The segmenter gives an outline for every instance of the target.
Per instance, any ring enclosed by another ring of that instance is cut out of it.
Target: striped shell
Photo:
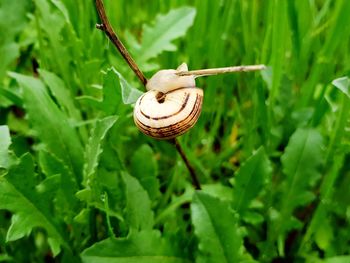
[[[159,96],[159,91],[151,90],[143,94],[138,100],[135,105],[134,112],[134,121],[138,128],[145,134],[151,137],[159,139],[170,139],[181,135],[194,126],[200,115],[202,106],[203,96],[203,90],[195,87],[182,87],[164,93],[164,98],[159,103],[156,96]]]

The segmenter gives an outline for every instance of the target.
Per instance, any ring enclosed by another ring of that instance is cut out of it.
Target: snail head
[[[161,70],[154,74],[148,81],[146,86],[147,90],[154,90],[158,91],[162,93],[166,93],[175,89],[183,87],[195,87],[195,77],[193,76],[179,76],[175,74],[181,71],[188,71],[188,68],[186,63],[182,63],[176,70],[173,69]]]

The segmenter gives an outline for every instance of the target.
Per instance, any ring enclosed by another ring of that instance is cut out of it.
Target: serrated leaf
[[[39,153],[39,163],[40,167],[44,173],[49,178],[56,175],[60,175],[60,179],[58,183],[59,186],[57,190],[58,192],[56,198],[57,198],[56,202],[62,214],[63,213],[70,214],[71,218],[76,211],[78,203],[75,194],[78,190],[78,185],[68,167],[64,165],[64,163],[52,154],[42,149]]]
[[[145,68],[145,66],[150,59],[154,58],[160,54],[164,51],[176,51],[177,47],[171,42],[179,37],[184,36],[189,27],[193,24],[194,19],[196,12],[194,8],[185,6],[176,9],[172,9],[171,11],[164,15],[159,15],[157,16],[153,25],[144,25],[143,28],[142,40],[140,45],[134,45],[131,50],[131,53],[135,56],[137,61],[141,68]]]
[[[119,107],[122,102],[121,87],[120,83],[119,78],[112,70],[108,70],[104,75],[103,73],[103,79],[102,94],[100,99],[89,96],[85,96],[77,97],[80,101],[89,105],[90,106],[102,111],[107,115],[111,115],[116,114]]]
[[[89,248],[86,249],[81,255],[82,259],[84,263],[103,263],[107,262],[112,263],[179,263],[191,262],[190,261],[180,257],[168,241],[161,237],[159,231],[141,231],[143,232],[134,233],[126,238],[117,238],[119,239],[111,238],[107,239],[95,244]]]
[[[155,159],[153,151],[151,147],[145,144],[139,147],[134,154],[131,159],[131,174],[138,179],[143,188],[147,191],[149,196],[152,201],[160,194],[159,189],[159,182],[157,176],[158,170],[157,163]]]
[[[80,119],[78,110],[76,108],[74,104],[74,100],[72,95],[69,91],[62,79],[60,78],[55,74],[51,72],[41,69],[39,69],[39,71],[40,75],[45,83],[49,88],[52,94],[55,98],[58,103],[61,107],[71,118]]]
[[[90,138],[85,151],[84,179],[85,184],[89,184],[89,180],[91,180],[91,178],[95,173],[99,162],[99,158],[102,152],[102,143],[104,139],[108,132],[117,120],[118,116],[110,116],[96,122],[94,127]]]
[[[48,237],[58,245],[51,247],[56,256],[60,251],[60,246],[68,247],[61,230],[57,223],[56,218],[50,213],[51,200],[45,191],[41,193],[36,190],[36,185],[34,175],[34,166],[33,161],[30,155],[27,154],[20,158],[18,165],[11,167],[6,175],[0,178],[0,209],[5,209],[10,211],[14,214],[12,218],[12,222],[7,234],[7,241],[14,241],[30,234],[34,227],[42,227],[47,231]],[[54,185],[49,186],[47,181],[46,183],[46,187],[53,188],[58,187]],[[55,183],[55,181],[51,181],[51,183]]]
[[[119,113],[120,107],[124,104],[131,104],[136,102],[137,100],[143,93],[130,85],[120,73],[113,67],[108,69],[106,74],[104,74],[103,86],[102,91],[102,98],[98,99],[90,96],[82,96],[78,98],[81,102],[87,103],[91,106],[103,111],[108,115]]]
[[[76,131],[70,124],[66,115],[61,111],[59,109],[47,92],[44,85],[40,80],[30,77],[15,73],[9,73],[19,84],[22,89],[24,106],[26,110],[27,117],[33,129],[38,137],[45,146],[46,150],[52,153],[65,163],[76,177],[76,178],[80,180],[83,163],[83,150],[80,140]]]
[[[106,213],[106,209],[105,204],[102,199],[103,198],[102,193],[102,191],[100,191],[100,195],[98,195],[98,193],[92,191],[91,189],[86,188],[82,190],[81,190],[76,193],[77,198],[84,202],[88,203],[89,206],[92,206]],[[112,216],[120,220],[120,221],[124,221],[124,219],[122,215],[117,211],[108,210],[109,216]]]
[[[260,147],[239,169],[235,178],[235,186],[233,194],[233,206],[236,211],[240,213],[247,209],[251,201],[256,197],[262,189],[264,185],[271,176],[272,170],[270,162],[265,152],[263,147]]]
[[[107,207],[109,210],[109,214],[115,216],[118,214],[118,219],[124,221],[122,216],[122,212],[126,202],[125,197],[125,186],[120,175],[120,170],[110,170],[104,167],[99,167],[97,173],[96,177],[99,188],[99,195],[102,196],[108,195],[108,201],[105,197],[101,198],[101,203],[102,201],[104,207],[103,210],[105,212]]]
[[[282,197],[282,200],[280,224],[283,229],[282,222],[289,220],[295,208],[301,205],[304,205],[308,202],[310,202],[310,195],[312,194],[309,189],[312,182],[315,182],[320,176],[318,169],[319,169],[323,161],[323,139],[320,133],[314,129],[298,129],[291,137],[286,148],[284,153],[281,158],[284,173],[286,177],[285,186],[285,193]],[[306,197],[301,199],[300,196]]]
[[[99,166],[101,165],[100,159],[105,148],[105,140],[108,133],[118,119],[118,116],[108,116],[101,120],[99,120],[94,124],[85,152],[84,181],[86,188],[77,192],[76,196],[81,200],[86,202],[90,206],[92,206],[102,211],[106,212],[106,207],[105,200],[102,198],[107,190],[109,197],[116,195],[121,192],[120,187],[118,190],[118,178],[113,171],[110,172]],[[110,216],[114,216],[123,222],[123,218],[120,213],[120,209],[116,209],[115,207],[108,207]]]
[[[146,191],[142,187],[138,180],[126,173],[122,173],[122,178],[124,182],[125,186],[126,196],[126,209],[127,219],[131,230],[141,231],[142,230],[149,230],[153,228],[154,220],[153,213],[151,209],[151,202],[149,197]]]
[[[116,69],[112,67],[111,70],[118,76],[121,89],[122,99],[124,104],[132,104],[136,102],[137,100],[143,93],[137,89],[132,87],[126,80]]]
[[[198,244],[199,252],[196,262],[233,262],[239,262],[241,256],[242,240],[237,224],[237,220],[234,215],[229,202],[222,201],[207,194],[200,192],[196,192],[193,198],[193,202],[191,206],[192,222],[195,228],[195,233],[199,240],[199,246]]]

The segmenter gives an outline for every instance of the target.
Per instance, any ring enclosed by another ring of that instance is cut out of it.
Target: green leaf
[[[0,63],[0,79],[1,81],[6,72],[7,67],[9,66],[11,62],[15,60],[19,55],[20,54],[19,49],[20,48],[18,44],[16,43],[9,43],[7,44],[2,45],[4,46],[0,46],[0,55],[2,59],[2,63]]]
[[[160,194],[159,189],[159,182],[157,178],[158,169],[157,164],[152,148],[145,144],[138,148],[134,154],[131,159],[131,174],[138,179],[143,188],[147,191],[149,196],[152,201]]]
[[[176,263],[191,262],[177,255],[179,254],[173,250],[173,246],[166,240],[161,237],[159,231],[142,231],[131,235],[126,238],[110,238],[94,244],[94,245],[84,251],[81,256],[84,263],[103,263],[107,262],[112,263]]]
[[[142,230],[149,230],[153,228],[154,220],[153,213],[151,209],[151,202],[147,193],[142,187],[138,180],[126,173],[122,173],[122,177],[125,185],[126,190],[126,211],[127,217],[131,230],[141,231]]]
[[[66,115],[61,111],[59,109],[49,95],[43,84],[40,80],[30,77],[15,73],[10,73],[10,76],[14,78],[18,82],[22,89],[23,93],[23,100],[28,119],[37,136],[45,146],[47,150],[65,163],[76,177],[78,179],[80,179],[83,165],[83,150],[80,140],[76,131],[70,124]]]
[[[18,91],[13,89],[7,89],[4,87],[3,86],[0,90],[0,100],[1,98],[2,97],[8,100],[17,106],[22,108],[23,107],[23,103],[19,95],[18,96]]]
[[[254,225],[260,224],[264,222],[264,217],[260,214],[256,212],[247,210],[249,211],[244,211],[242,215],[242,219],[243,221],[251,224]]]
[[[323,161],[323,139],[320,133],[314,129],[298,129],[291,137],[289,142],[281,159],[283,168],[283,172],[286,176],[285,187],[285,193],[282,197],[281,215],[278,230],[283,232],[286,221],[290,220],[294,209],[311,201],[310,196],[312,194],[310,191],[310,187],[320,176],[319,169]]]
[[[79,199],[86,202],[90,206],[92,206],[102,211],[107,212],[106,209],[105,199],[100,197],[104,196],[106,191],[108,192],[108,197],[113,197],[116,195],[120,194],[121,190],[118,184],[118,180],[120,177],[116,176],[114,172],[105,170],[103,167],[99,167],[101,164],[101,157],[105,148],[105,140],[108,133],[118,119],[118,116],[108,116],[101,120],[99,120],[94,124],[85,152],[84,181],[85,189],[79,191],[76,195]],[[108,207],[108,213],[122,221],[123,219],[118,208],[119,207]]]
[[[10,256],[6,254],[0,254],[0,262],[15,262],[14,258],[13,258]]]
[[[341,100],[336,107],[338,112],[337,117],[333,123],[331,128],[330,139],[327,150],[325,159],[326,165],[329,165],[331,160],[338,155],[335,153],[341,152],[343,138],[347,136],[347,130],[348,122],[350,111],[350,106],[349,102],[350,96],[349,90],[350,86],[350,81],[348,77],[344,77],[335,80],[331,83],[335,86],[344,94],[341,98]],[[321,195],[325,194],[324,193],[325,189],[330,189],[334,183],[329,180],[335,180],[335,178],[332,179],[327,176],[321,186]]]
[[[90,96],[82,96],[78,98],[79,100],[105,112],[108,115],[119,113],[120,108],[122,105],[120,104],[131,104],[136,102],[137,100],[143,93],[135,88],[132,87],[116,69],[112,67],[113,68],[108,69],[106,74],[104,74],[103,83],[102,96],[101,100]]]
[[[56,218],[50,213],[51,200],[50,196],[54,193],[41,192],[37,191],[36,188],[33,159],[27,154],[20,158],[18,165],[11,167],[5,176],[0,177],[0,209],[5,209],[10,211],[14,214],[12,218],[12,222],[7,234],[7,241],[14,241],[30,234],[34,227],[43,227],[47,232],[50,245],[55,256],[60,252],[60,246],[69,247],[65,240]],[[45,183],[45,187],[40,189],[54,189],[58,187],[55,184],[56,180],[52,180]]]
[[[99,158],[103,150],[102,147],[102,143],[108,132],[116,122],[118,117],[116,116],[110,116],[100,120],[98,120],[95,125],[88,143],[86,147],[85,154],[84,177],[84,182],[89,185],[91,183],[92,177],[95,173],[97,167],[99,163]]]
[[[221,200],[227,201],[231,201],[232,203],[232,188],[228,186],[226,186],[220,183],[215,183],[217,184],[212,183],[210,184],[202,184],[202,190],[203,192],[208,194]]]
[[[172,43],[172,41],[184,35],[188,29],[193,23],[196,12],[194,8],[185,6],[175,9],[173,9],[168,13],[164,15],[159,15],[157,16],[153,25],[143,25],[143,37],[140,45],[134,45],[131,50],[131,53],[135,56],[137,61],[141,68],[147,68],[145,66],[150,59],[156,57],[164,51],[176,51],[177,47]]]
[[[334,239],[334,235],[332,226],[329,221],[329,218],[325,215],[324,219],[321,226],[316,230],[315,235],[315,241],[318,247],[323,250],[326,251],[332,243],[333,239]]]
[[[40,30],[42,33],[38,35],[44,34],[41,38],[45,37],[47,44],[46,48],[41,50],[42,56],[48,58],[46,61],[48,65],[44,65],[48,68],[52,68],[55,73],[60,75],[65,80],[67,85],[70,85],[70,88],[75,87],[68,81],[73,81],[73,75],[71,71],[72,68],[69,63],[76,63],[71,60],[73,55],[69,53],[69,46],[65,43],[70,40],[76,45],[75,39],[71,37],[74,35],[70,34],[68,39],[66,35],[63,37],[61,33],[67,22],[64,16],[61,11],[51,5],[50,1],[42,0],[34,0],[36,8],[37,14],[37,22],[40,27]]]
[[[0,3],[0,32],[1,36],[0,43],[0,56],[1,60],[0,67],[0,82],[1,82],[9,65],[20,55],[20,45],[14,41],[16,36],[22,31],[28,20],[26,14],[29,10],[31,3],[26,0],[11,1],[13,0],[2,0]]]
[[[106,208],[106,204],[104,198],[104,194],[100,188],[100,192],[94,191],[88,188],[84,188],[86,189],[81,190],[76,193],[77,198],[85,202],[90,206],[92,206],[102,211],[107,213]],[[113,208],[109,207],[108,208],[108,212],[109,216],[112,216],[116,218],[121,221],[124,221],[124,219],[120,212],[115,210],[110,210]]]
[[[60,106],[62,110],[66,112],[69,117],[76,119],[80,119],[79,112],[75,106],[74,104],[74,100],[72,94],[70,93],[62,79],[60,78],[55,74],[45,70],[41,69],[39,69],[40,76],[41,76],[45,83],[49,88],[52,94],[53,95]]]
[[[0,126],[0,168],[8,168],[10,165],[10,161],[9,148],[11,144],[11,140],[10,133],[8,126],[2,125],[4,126]]]
[[[110,69],[118,76],[121,89],[122,99],[124,104],[132,104],[136,102],[139,97],[144,93],[132,87],[118,71],[113,67]]]
[[[59,208],[57,209],[62,213],[69,214],[68,220],[71,220],[75,213],[78,205],[78,200],[75,195],[78,190],[78,185],[68,167],[64,165],[64,163],[56,157],[45,150],[41,150],[39,153],[39,164],[42,170],[47,176],[49,178],[56,175],[60,175],[60,179],[58,183],[59,186],[57,190],[58,192],[56,198],[57,198],[56,202]]]
[[[265,152],[263,147],[260,147],[239,169],[235,178],[235,186],[233,194],[234,195],[233,202],[233,206],[236,211],[240,213],[247,209],[251,201],[258,196],[264,185],[271,176],[272,170],[270,162]]]
[[[350,256],[348,255],[344,255],[342,256],[330,257],[325,259],[325,260],[321,262],[325,263],[346,263],[350,262]]]
[[[350,98],[350,79],[347,77],[341,77],[343,78],[339,78],[332,81],[332,84],[341,91],[349,98]]]
[[[196,192],[193,198],[193,202],[191,207],[192,221],[195,228],[195,233],[199,240],[199,252],[196,262],[239,262],[241,256],[242,238],[239,232],[236,219],[230,206],[229,202],[222,201],[209,195],[200,192]]]
[[[108,70],[107,73],[103,73],[103,79],[102,94],[100,99],[90,96],[84,96],[78,97],[79,101],[85,103],[90,106],[102,111],[107,115],[112,115],[117,113],[119,107],[122,102],[121,88],[119,78],[112,70]]]
[[[20,32],[21,32],[27,21],[26,13],[32,5],[28,1],[24,0],[13,1],[11,0],[2,0],[0,3],[0,24],[1,34],[5,35],[10,39]],[[6,41],[3,38],[1,42]],[[8,14],[13,14],[9,17]]]

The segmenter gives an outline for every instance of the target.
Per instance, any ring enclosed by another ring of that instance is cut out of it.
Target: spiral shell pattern
[[[170,91],[164,94],[164,98],[159,102],[157,99],[157,95],[159,95],[159,91],[151,90],[143,94],[138,100],[135,105],[134,112],[134,121],[137,127],[145,134],[151,137],[159,139],[169,139],[174,138],[186,132],[195,125],[200,115],[202,106],[203,96],[203,90],[195,87],[182,87]]]

